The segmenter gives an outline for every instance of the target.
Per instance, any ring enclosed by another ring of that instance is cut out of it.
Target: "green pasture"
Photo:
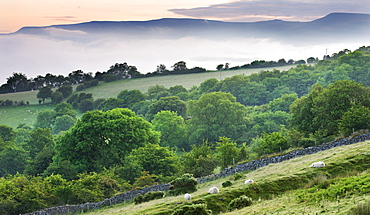
[[[101,83],[95,87],[89,88],[78,92],[92,93],[94,99],[116,97],[121,91],[137,89],[144,93],[146,93],[149,86],[162,85],[168,88],[172,86],[181,85],[186,88],[189,89],[194,86],[198,86],[206,80],[211,78],[222,79],[236,75],[248,75],[265,70],[271,71],[275,69],[282,71],[290,70],[294,65],[290,66],[276,67],[252,69],[229,70],[223,71],[213,71],[202,73],[175,75],[161,76],[136,79],[122,80],[106,83]],[[31,126],[33,125],[36,119],[37,111],[48,109],[53,109],[54,105],[39,105],[38,102],[37,95],[38,91],[29,91],[25,92],[12,93],[4,94],[0,94],[0,100],[8,100],[29,102],[30,105],[21,107],[17,106],[7,107],[0,107],[0,124],[4,124],[15,128],[20,124],[24,123]],[[50,102],[47,99],[46,102]]]
[[[194,86],[198,86],[206,80],[211,78],[222,79],[236,75],[241,75],[243,74],[247,76],[252,74],[257,73],[263,70],[267,70],[271,71],[275,69],[282,71],[288,70],[295,66],[291,66],[287,66],[270,68],[248,69],[233,70],[219,71],[213,71],[202,73],[188,74],[176,75],[160,76],[137,79],[121,80],[113,82],[105,83],[100,83],[98,86],[81,91],[81,92],[92,93],[94,98],[94,99],[103,98],[115,97],[123,90],[131,90],[135,89],[139,90],[145,94],[150,86],[161,85],[167,88],[178,85],[181,85],[187,89],[189,89]]]
[[[128,202],[104,208],[86,213],[88,215],[96,215],[100,214],[113,215],[117,214],[134,215],[138,214],[155,215],[169,215],[177,206],[188,203],[194,202],[204,201],[209,204],[208,208],[225,208],[227,205],[226,200],[250,192],[254,201],[252,205],[241,209],[229,212],[221,212],[220,214],[236,215],[243,214],[253,214],[257,215],[264,214],[268,215],[287,214],[347,214],[359,204],[369,202],[370,200],[368,185],[364,184],[363,189],[359,194],[345,194],[345,196],[338,196],[336,200],[326,198],[316,201],[302,201],[297,198],[297,195],[304,193],[308,195],[312,192],[309,188],[315,186],[315,184],[333,184],[340,179],[353,178],[355,183],[357,178],[369,175],[370,147],[369,141],[355,144],[333,148],[329,150],[319,152],[315,154],[303,156],[279,163],[271,164],[254,171],[244,172],[243,178],[236,180],[231,176],[202,184],[200,184],[197,191],[192,194],[192,199],[188,202],[184,200],[183,195],[175,196],[167,196],[163,198],[139,204]],[[311,163],[318,161],[323,161],[327,166],[323,168],[310,168]],[[214,186],[220,188],[220,194],[209,194],[208,189]],[[222,183],[228,179],[234,184],[230,187],[223,188]],[[245,185],[244,181],[250,178],[254,180],[254,184]],[[343,192],[341,189],[336,192]],[[319,177],[324,179],[317,180]]]
[[[36,120],[38,112],[42,110],[49,109],[54,109],[55,105],[29,105],[27,106],[22,106],[4,107],[0,107],[0,124],[2,124],[16,128],[19,124],[23,124],[23,123],[29,126],[33,127],[33,125]]]

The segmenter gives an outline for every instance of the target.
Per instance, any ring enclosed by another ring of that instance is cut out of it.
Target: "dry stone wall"
[[[277,163],[288,160],[298,157],[311,154],[330,149],[335,147],[352,144],[365,141],[370,139],[370,133],[357,136],[351,139],[343,139],[333,142],[327,143],[322,145],[310,147],[288,153],[288,154],[256,160],[247,163],[236,165],[235,167],[231,167],[225,168],[222,172],[208,176],[197,179],[200,184],[218,179],[232,175],[236,173],[241,172],[248,170],[254,170],[268,165],[272,163]],[[57,206],[34,212],[25,214],[23,215],[53,215],[57,214],[80,213],[85,212],[103,207],[120,203],[131,200],[140,194],[143,195],[150,191],[166,191],[170,188],[170,184],[163,184],[159,185],[155,185],[123,193],[104,200],[100,202],[92,203],[86,203],[78,205],[71,205]]]

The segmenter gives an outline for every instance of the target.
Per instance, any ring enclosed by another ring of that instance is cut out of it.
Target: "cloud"
[[[340,0],[273,0],[275,1],[268,0],[243,0],[221,4],[215,4],[208,7],[202,7],[187,9],[172,9],[168,11],[194,18],[201,18],[234,21],[256,21],[261,20],[282,19],[288,21],[310,21],[321,17],[333,12],[369,13],[370,9],[370,2],[367,0],[358,0],[356,1]]]
[[[73,16],[46,16],[43,18],[55,21],[69,22],[73,22],[73,23],[77,22],[81,22],[82,21],[77,18],[78,17]]]
[[[79,30],[69,30],[58,28],[52,27],[50,27],[43,30],[47,33],[48,33],[48,35],[55,37],[77,37],[86,36],[87,34],[86,32]]]
[[[314,44],[297,46],[280,42],[272,39],[252,38],[229,38],[222,41],[211,40],[200,37],[185,37],[177,39],[138,39],[119,37],[120,38],[106,37],[101,39],[81,42],[68,40],[49,39],[41,36],[21,35],[0,36],[0,57],[1,73],[0,85],[6,82],[6,78],[11,76],[13,72],[20,72],[26,74],[29,79],[47,73],[67,75],[71,72],[80,69],[86,72],[106,71],[113,64],[126,62],[130,65],[136,66],[141,73],[154,72],[157,65],[164,64],[169,68],[178,61],[185,61],[189,68],[197,66],[212,70],[219,64],[228,62],[232,66],[240,66],[255,60],[272,60],[276,61],[282,58],[298,60],[310,57],[317,57],[321,59],[327,49],[329,54],[348,48],[352,50],[364,45],[360,40],[352,43]]]

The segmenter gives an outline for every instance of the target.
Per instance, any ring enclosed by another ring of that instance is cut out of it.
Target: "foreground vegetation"
[[[198,185],[198,190],[192,194],[192,199],[188,202],[184,200],[182,195],[173,197],[167,196],[161,199],[139,204],[126,203],[85,213],[90,215],[99,214],[170,214],[177,208],[186,204],[206,203],[208,209],[212,210],[213,214],[303,214],[348,214],[359,205],[369,203],[370,199],[370,178],[369,166],[370,156],[370,144],[368,141],[347,146],[338,147],[311,155],[304,156],[280,163],[272,164],[254,171],[245,173],[241,179],[235,180],[233,176]],[[227,205],[233,199],[245,194],[253,199],[253,205],[234,211],[227,211]],[[309,168],[310,164],[319,160],[325,162],[326,168]],[[220,188],[220,194],[209,194],[208,189],[214,186]],[[227,180],[232,181],[232,186],[223,188],[222,183]],[[254,179],[254,184],[244,185],[244,181],[250,178]]]

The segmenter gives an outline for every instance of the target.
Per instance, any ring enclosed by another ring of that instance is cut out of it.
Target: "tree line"
[[[13,73],[12,76],[8,77],[6,83],[0,86],[0,94],[36,90],[46,86],[53,88],[68,85],[80,84],[76,90],[81,90],[98,85],[99,81],[109,82],[124,79],[141,78],[167,75],[186,74],[207,72],[207,70],[201,67],[187,68],[186,62],[180,61],[171,66],[171,71],[163,64],[158,65],[155,71],[144,74],[140,73],[136,67],[126,63],[117,63],[113,65],[105,72],[96,72],[94,76],[91,72],[86,73],[81,70],[77,70],[70,73],[66,76],[60,75],[54,75],[48,72],[45,76],[39,75],[34,78],[28,78],[24,73]],[[229,63],[224,64],[220,64],[215,68],[218,70],[231,70],[247,68],[260,68],[298,64],[306,64],[305,60],[294,61],[292,58],[288,61],[281,59],[278,61],[271,61],[257,60],[245,65],[233,67],[229,68]],[[311,57],[307,59],[307,63],[315,63],[319,59]]]

